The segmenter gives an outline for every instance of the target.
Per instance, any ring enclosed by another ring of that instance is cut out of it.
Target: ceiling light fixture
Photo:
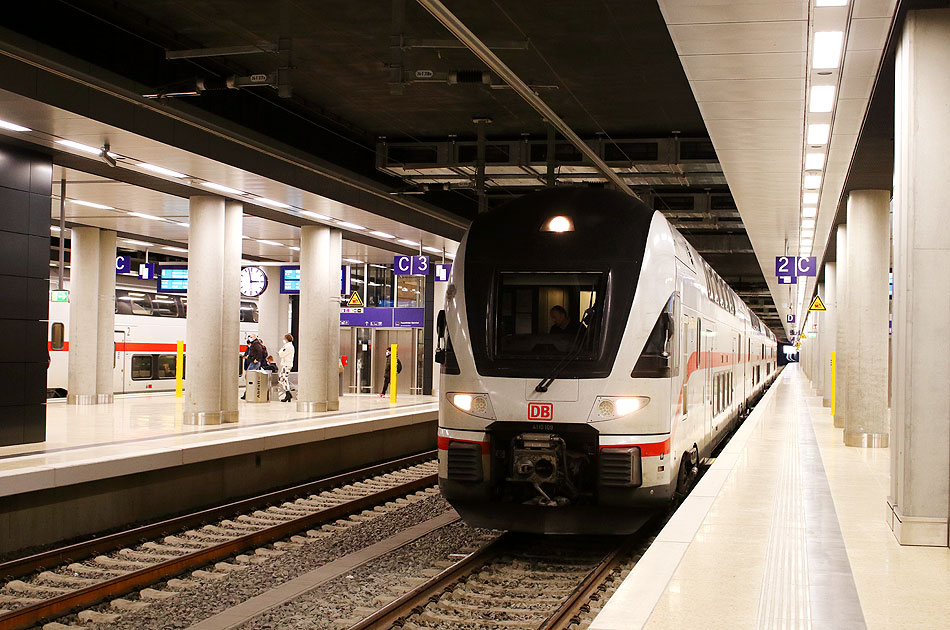
[[[840,61],[843,39],[843,31],[823,31],[821,32],[816,32],[814,38],[814,49],[812,61],[812,65],[813,69],[833,69],[838,68]]]
[[[282,243],[274,241],[261,239],[257,239],[257,242],[263,244],[281,247],[282,247],[286,246]]]
[[[811,87],[809,111],[813,113],[817,113],[832,112],[835,101],[835,85],[814,85]]]
[[[143,247],[154,247],[156,244],[137,240],[129,239],[123,239],[123,242],[131,245]]]
[[[353,230],[363,230],[367,229],[366,227],[356,224],[345,221],[337,220],[338,224],[343,227]]]
[[[260,202],[271,206],[286,209],[292,208],[292,206],[288,204],[278,201],[267,198],[259,197],[255,197],[254,201]]]
[[[429,246],[424,246],[421,248],[425,251],[436,254],[441,254],[442,250],[441,249]]]
[[[445,255],[445,257],[452,259],[453,259],[456,257],[456,253],[450,252],[446,252]]]
[[[803,185],[805,189],[812,190],[816,190],[820,188],[821,184],[821,175],[805,175],[803,179]]]
[[[815,224],[815,220],[813,219],[805,219],[801,221],[802,228],[813,228]]]
[[[102,149],[88,145],[68,140],[56,140],[55,143],[83,152],[98,156],[102,154]]]
[[[802,200],[804,204],[817,204],[819,197],[818,193],[814,192],[807,192],[802,195]]]
[[[814,123],[808,125],[807,138],[807,143],[811,145],[822,145],[827,143],[828,137],[830,130],[830,125],[823,123]]]
[[[849,0],[816,0],[816,7],[829,7],[846,6]]]
[[[176,171],[152,164],[143,162],[138,164],[140,168],[162,175],[180,179],[188,177],[187,175]]]
[[[818,210],[814,207],[804,207],[802,213],[804,217],[808,217],[812,218],[816,216]]]
[[[8,130],[20,132],[27,132],[32,131],[32,129],[6,121],[0,119],[0,127]]]
[[[812,229],[802,229],[801,232],[801,236],[808,239],[812,238],[814,234],[814,230]]]
[[[822,153],[812,152],[814,153],[807,153],[805,159],[805,170],[821,170],[824,165],[824,154]]]
[[[60,231],[60,227],[59,226],[51,225],[50,227],[51,231],[58,232]]]
[[[399,239],[397,242],[408,246],[415,247],[419,246],[419,243],[408,239]]]
[[[129,215],[132,216],[145,219],[157,221],[163,221],[166,220],[162,217],[157,216],[144,213],[136,212],[128,212]]]
[[[300,247],[294,246],[288,246],[288,248],[294,251],[300,251]]]
[[[343,258],[342,260],[349,263],[354,264],[361,265],[365,264],[365,261],[349,258]]]
[[[245,196],[245,192],[226,186],[222,185],[212,182],[201,182],[201,185],[207,188],[226,194],[234,195],[239,196]]]
[[[174,252],[182,253],[186,253],[189,251],[186,249],[177,247],[169,246],[163,246],[163,249]]]
[[[306,210],[301,210],[301,214],[308,217],[318,220],[325,221],[331,221],[332,219],[331,217],[310,211]]]
[[[110,210],[114,210],[115,208],[107,205],[84,201],[80,200],[70,199],[68,201],[73,204],[88,207],[99,209]]]
[[[370,234],[377,237],[387,239],[396,239],[395,235],[390,234],[380,231],[371,231]]]

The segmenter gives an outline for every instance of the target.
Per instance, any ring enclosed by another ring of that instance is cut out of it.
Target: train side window
[[[187,317],[187,296],[179,296],[179,301],[180,305],[179,316],[183,318]]]
[[[51,327],[51,350],[63,350],[65,346],[65,327],[63,322],[54,322]]]
[[[253,302],[241,302],[240,311],[240,321],[248,323],[258,323],[259,319],[259,312],[257,303]]]
[[[152,380],[153,355],[133,355],[131,359],[131,380]]]
[[[176,362],[177,356],[173,354],[166,354],[157,356],[157,379],[172,379],[176,378],[177,369],[176,368]]]
[[[158,294],[153,296],[151,300],[152,308],[152,315],[163,317],[179,317],[179,312],[178,303],[174,296]]]
[[[632,378],[668,378],[672,376],[677,366],[675,347],[676,313],[676,297],[674,293],[670,298],[658,317],[652,330],[649,335],[638,360],[631,374]]]
[[[151,301],[148,293],[133,291],[117,291],[116,305],[116,312],[119,314],[144,315],[152,315]]]

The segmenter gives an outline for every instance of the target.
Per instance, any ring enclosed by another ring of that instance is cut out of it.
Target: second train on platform
[[[467,522],[478,526],[547,533],[623,533],[637,528],[646,507],[667,504],[688,489],[699,467],[778,373],[776,337],[660,213],[629,196],[607,190],[572,188],[535,193],[477,217],[464,238],[449,279],[444,313],[439,315],[439,360],[442,364],[439,428],[439,474],[441,491]]]

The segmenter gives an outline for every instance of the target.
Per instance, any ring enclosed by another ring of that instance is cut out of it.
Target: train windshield
[[[541,359],[559,359],[570,354],[573,359],[595,359],[600,346],[602,311],[601,296],[605,294],[606,274],[594,272],[561,272],[553,273],[503,272],[499,274],[495,304],[495,358]]]

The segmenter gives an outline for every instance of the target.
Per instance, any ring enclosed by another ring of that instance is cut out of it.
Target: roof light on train
[[[559,215],[552,218],[547,222],[543,228],[543,231],[546,231],[560,233],[574,231],[573,221],[567,217]]]

